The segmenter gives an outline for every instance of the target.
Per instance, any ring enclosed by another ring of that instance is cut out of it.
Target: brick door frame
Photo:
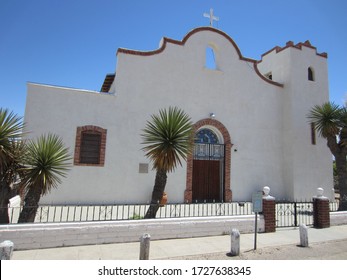
[[[220,122],[214,119],[207,118],[196,122],[193,126],[195,134],[201,127],[208,126],[213,127],[219,131],[222,136],[225,147],[225,153],[224,158],[225,156],[224,173],[224,191],[223,198],[224,202],[232,202],[232,193],[230,183],[231,158],[231,149],[233,145],[231,142],[230,134],[224,125]],[[192,202],[192,194],[193,172],[193,155],[188,155],[187,162],[186,188],[184,194],[184,200],[187,204]]]

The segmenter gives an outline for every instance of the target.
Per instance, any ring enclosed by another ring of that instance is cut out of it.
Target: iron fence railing
[[[296,227],[302,224],[309,226],[313,225],[313,201],[309,202],[276,202],[276,227]],[[329,206],[331,212],[337,211],[338,207],[338,202],[330,202]]]
[[[38,208],[35,219],[35,223],[75,222],[102,221],[141,219],[145,216],[149,206],[148,204],[130,204],[128,205],[71,205],[59,206],[43,205]],[[252,214],[252,202],[233,202],[231,203],[203,203],[181,204],[167,204],[159,208],[156,218],[170,218],[193,217],[225,216],[240,215],[247,215]],[[9,210],[10,223],[17,223],[22,207],[11,207]]]
[[[123,205],[65,205],[61,206],[47,205],[42,205],[38,207],[34,223],[82,222],[142,219],[145,215],[149,206],[148,204],[125,204]],[[227,216],[244,215],[252,215],[252,202],[232,202],[230,203],[203,203],[181,204],[167,204],[159,208],[156,218],[172,218],[195,217]],[[276,227],[297,226],[304,222],[308,226],[313,224],[313,206],[312,202],[276,202]],[[9,207],[9,213],[10,223],[14,224],[17,223],[22,207]],[[338,205],[334,202],[330,202],[330,211],[337,211]]]
[[[276,227],[288,227],[293,226],[295,227],[301,224],[309,225],[313,225],[313,202],[276,202]]]

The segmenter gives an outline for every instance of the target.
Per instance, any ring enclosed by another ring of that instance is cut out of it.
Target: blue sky
[[[0,0],[0,107],[8,108],[21,116],[25,115],[26,83],[31,82],[94,90],[100,90],[106,73],[114,73],[116,65],[116,52],[119,47],[142,50],[150,50],[157,49],[161,38],[165,37],[180,40],[193,28],[209,25],[209,20],[202,15],[212,7],[220,20],[215,26],[225,32],[236,42],[243,56],[259,60],[262,54],[277,45],[284,46],[287,41],[302,42],[308,40],[317,48],[318,52],[328,52],[330,100],[342,105],[347,93],[347,0],[293,0],[289,1],[269,0],[160,0],[4,0]]]

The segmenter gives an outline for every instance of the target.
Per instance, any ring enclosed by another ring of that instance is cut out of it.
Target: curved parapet
[[[247,58],[242,55],[240,50],[237,45],[232,38],[222,31],[218,29],[211,27],[200,27],[192,30],[184,36],[183,41],[175,40],[170,38],[164,37],[161,41],[160,47],[158,49],[150,51],[145,51],[133,50],[122,48],[117,49],[117,55],[120,53],[125,54],[143,56],[150,56],[162,53],[167,48],[168,44],[171,44],[181,46],[185,46],[189,40],[193,38],[197,34],[201,32],[212,32],[221,36],[228,42],[232,45],[237,55],[239,60],[247,62],[252,63],[255,73],[262,79],[266,82],[271,84],[277,86],[283,87],[283,84],[270,80],[260,73],[257,66],[258,61],[253,59]]]

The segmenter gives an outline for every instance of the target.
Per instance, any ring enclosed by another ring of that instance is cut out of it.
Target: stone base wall
[[[7,240],[11,240],[14,244],[14,250],[21,250],[70,246],[85,245],[89,245],[113,243],[138,242],[140,237],[145,233],[149,233],[152,240],[168,239],[175,238],[189,238],[230,234],[232,229],[238,229],[240,233],[247,233],[254,232],[254,215],[246,215],[242,216],[207,217],[199,218],[177,218],[165,219],[98,222],[68,223],[28,224],[20,224],[4,225],[0,226],[0,242]],[[258,232],[264,232],[264,220],[262,215],[258,215]]]
[[[347,211],[339,211],[337,212],[330,212],[330,226],[347,225]]]

